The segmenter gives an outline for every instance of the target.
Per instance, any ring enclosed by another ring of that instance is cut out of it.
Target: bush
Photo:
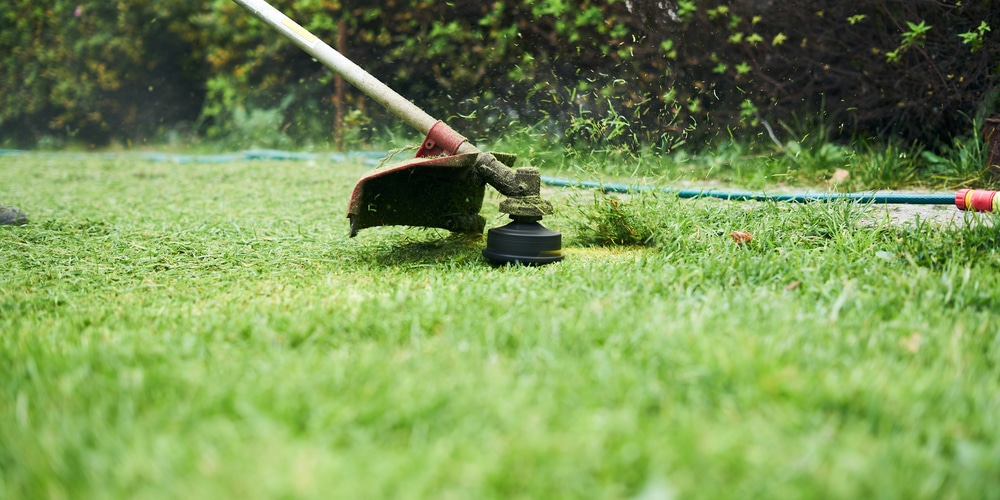
[[[955,3],[920,0],[912,2],[840,2],[832,0],[627,0],[519,0],[508,2],[434,2],[427,0],[391,0],[375,5],[357,0],[276,0],[274,4],[330,44],[344,36],[347,56],[407,97],[478,142],[505,134],[512,127],[538,126],[570,145],[668,149],[689,140],[713,141],[718,135],[752,137],[762,134],[761,122],[821,124],[828,138],[890,139],[936,146],[968,131],[972,116],[995,110],[1000,45],[993,30],[1000,29],[1000,11],[992,0]],[[256,109],[271,113],[275,134],[300,144],[328,141],[333,131],[333,74],[230,0],[167,0],[150,4],[55,0],[50,8],[14,0],[1,19],[0,46],[4,68],[0,90],[0,133],[30,142],[44,136],[77,135],[87,141],[139,140],[179,121],[201,124],[196,128],[213,139],[239,135]],[[398,123],[353,90],[346,98],[347,110],[367,117],[375,124]]]
[[[30,144],[45,136],[75,137],[89,143],[104,144],[113,138],[125,141],[141,141],[181,121],[197,117],[203,102],[201,50],[191,43],[191,32],[186,21],[200,4],[187,0],[168,0],[138,3],[121,0],[57,0],[43,4],[26,0],[11,0],[0,16],[0,51],[3,69],[0,73],[0,132],[7,140],[20,144]]]
[[[932,147],[950,143],[952,138],[968,132],[974,115],[995,108],[1000,48],[989,26],[1000,27],[1000,10],[993,1],[957,2],[918,1],[906,2],[842,2],[831,0],[804,2],[745,2],[741,11],[710,18],[709,11],[699,11],[698,23],[707,25],[728,23],[731,50],[720,56],[719,69],[736,85],[742,84],[755,107],[777,119],[787,120],[797,114],[821,114],[842,136],[896,137],[905,143],[920,141]]]

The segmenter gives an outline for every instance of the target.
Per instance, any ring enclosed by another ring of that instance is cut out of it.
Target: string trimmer
[[[399,225],[441,228],[460,233],[482,233],[486,221],[480,214],[487,183],[506,197],[499,209],[510,216],[512,222],[505,226],[489,230],[483,255],[494,264],[519,263],[537,265],[560,261],[562,257],[560,233],[548,230],[539,223],[543,216],[552,214],[552,205],[540,197],[540,173],[535,167],[512,169],[516,156],[481,151],[464,137],[404,98],[264,0],[233,0],[249,10],[305,51],[425,136],[415,158],[398,165],[377,169],[362,177],[354,189],[349,203],[350,235],[354,236],[362,229],[376,226]]]

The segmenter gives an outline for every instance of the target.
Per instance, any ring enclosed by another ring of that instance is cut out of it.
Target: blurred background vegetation
[[[1000,75],[1000,6],[992,0],[945,2],[931,0],[846,2],[838,0],[520,0],[489,2],[444,2],[425,0],[275,0],[273,4],[330,44],[408,98],[480,144],[526,128],[544,135],[551,144],[653,151],[702,148],[723,139],[782,146],[792,135],[814,134],[826,141],[875,141],[938,149],[950,147],[958,137],[975,134],[976,121],[997,111],[997,80]],[[339,99],[343,115],[338,128],[333,115],[338,103],[333,74],[230,0],[160,0],[152,3],[121,0],[9,0],[0,17],[0,147],[93,147],[177,144],[313,148],[356,147],[375,137],[394,134],[399,124],[352,88]]]

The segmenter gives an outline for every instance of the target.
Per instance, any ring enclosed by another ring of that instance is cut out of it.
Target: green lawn
[[[376,227],[350,240],[345,216],[348,193],[366,166],[320,162],[157,163],[125,156],[26,155],[0,158],[0,201],[28,210],[32,220],[26,227],[0,227],[0,498],[401,498],[564,497],[601,498],[1000,498],[1000,230],[991,228],[891,227],[873,210],[841,203],[804,205],[726,203],[648,194],[612,202],[585,192],[554,194],[558,214],[545,224],[564,233],[566,261],[541,268],[491,268],[479,255],[484,244],[433,230]],[[504,222],[491,195],[485,212],[493,227]],[[638,235],[643,246],[612,246],[623,235]],[[747,231],[755,239],[739,246],[730,232]]]

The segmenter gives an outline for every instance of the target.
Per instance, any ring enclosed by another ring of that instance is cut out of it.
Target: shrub
[[[543,128],[567,144],[665,151],[687,140],[712,141],[716,136],[762,136],[762,123],[820,123],[827,138],[882,139],[939,146],[966,132],[973,117],[995,109],[1000,45],[1000,11],[992,0],[952,3],[927,0],[857,2],[782,0],[517,0],[509,2],[434,2],[427,0],[389,0],[375,5],[357,0],[275,0],[274,4],[327,42],[346,39],[346,55],[405,96],[478,142],[530,125]],[[274,131],[298,143],[325,141],[333,131],[333,74],[230,0],[169,0],[153,3],[54,0],[47,8],[24,0],[14,0],[0,19],[0,52],[5,70],[0,77],[0,133],[37,141],[38,137],[78,134],[87,141],[138,140],[179,121],[200,123],[199,130],[216,139],[239,133],[238,117],[276,109]],[[379,107],[367,105],[359,92],[347,94],[346,111],[367,115],[375,125],[391,123]]]
[[[113,138],[129,141],[140,141],[183,120],[196,116],[202,105],[200,50],[190,43],[192,33],[185,20],[200,6],[197,2],[178,0],[138,3],[121,0],[57,0],[43,4],[26,0],[11,0],[0,15],[0,51],[3,69],[0,73],[0,133],[18,143],[29,144],[46,135],[74,136],[83,141],[102,144]]]

